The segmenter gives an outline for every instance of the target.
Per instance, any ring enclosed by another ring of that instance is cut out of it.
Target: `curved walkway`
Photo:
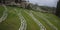
[[[27,26],[27,24],[25,19],[22,15],[20,10],[20,13],[17,12],[17,10],[17,9],[14,10],[18,13],[16,14],[18,15],[20,20],[21,20],[21,24],[19,30],[26,30]]]
[[[7,9],[5,5],[1,5],[5,8],[5,12],[4,10],[2,17],[0,18],[0,22],[4,21],[7,17],[8,16]]]
[[[29,14],[27,11],[23,11],[28,14],[32,17],[32,18],[38,25],[40,28],[40,30],[46,30],[45,26],[43,25],[41,24],[43,23],[39,23],[41,22],[37,20],[33,15],[31,11],[30,12]]]

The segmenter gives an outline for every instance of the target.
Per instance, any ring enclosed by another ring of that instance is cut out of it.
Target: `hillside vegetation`
[[[60,18],[59,18],[56,16],[52,14],[39,12],[39,11],[30,10],[22,8],[9,6],[6,6],[8,10],[7,14],[8,12],[8,17],[6,18],[7,19],[2,22],[0,22],[0,30],[20,30],[18,29],[23,30],[60,30]],[[1,11],[0,16],[0,18],[3,14],[4,9],[5,10],[3,6],[0,7],[0,13]],[[41,8],[41,10],[42,10],[42,9]]]

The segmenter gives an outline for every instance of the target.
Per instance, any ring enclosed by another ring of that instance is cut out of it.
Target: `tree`
[[[3,4],[5,4],[5,0],[1,0],[3,1]]]
[[[56,13],[55,12],[56,16],[60,17],[60,0],[59,0],[57,4]]]
[[[15,0],[16,3],[18,3],[18,0]]]
[[[0,0],[0,4],[1,2],[1,0]]]

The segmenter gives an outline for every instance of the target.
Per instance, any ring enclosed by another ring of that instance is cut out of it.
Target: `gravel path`
[[[27,11],[23,11],[28,14],[32,17],[32,18],[38,25],[40,28],[40,30],[45,30],[47,29],[43,26],[45,25],[41,25],[43,24],[39,22],[41,21],[38,21],[33,15],[31,10],[29,14]]]
[[[1,5],[5,8],[5,12],[4,10],[2,17],[0,18],[0,22],[4,21],[7,17],[8,16],[7,9],[5,5]]]
[[[54,26],[51,22],[48,21],[48,19],[44,18],[43,14],[41,12],[39,16],[37,13],[33,13],[35,14],[41,18],[44,19],[45,23],[46,21],[48,25],[54,30],[58,30],[58,28]]]
[[[17,16],[18,15],[21,22],[21,24],[19,30],[26,30],[27,26],[27,24],[25,19],[22,15],[20,10],[20,12],[18,14],[17,9],[14,10],[17,12]]]

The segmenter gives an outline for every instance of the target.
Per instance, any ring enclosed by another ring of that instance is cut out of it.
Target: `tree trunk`
[[[60,17],[60,0],[59,1],[57,4],[56,12],[56,16]]]

